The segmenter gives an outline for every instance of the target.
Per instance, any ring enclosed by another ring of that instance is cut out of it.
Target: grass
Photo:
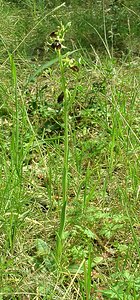
[[[11,30],[8,37],[7,31],[2,31],[2,45],[0,73],[1,78],[0,95],[0,161],[1,165],[0,174],[0,299],[4,300],[11,299],[53,299],[73,300],[112,299],[139,299],[140,289],[140,261],[139,238],[140,223],[139,198],[139,90],[139,57],[130,56],[117,60],[109,51],[107,40],[104,40],[106,50],[110,55],[103,55],[94,49],[94,62],[84,48],[68,51],[70,49],[59,47],[53,50],[46,50],[47,60],[35,55],[35,60],[29,56],[28,48],[33,32],[32,28],[39,26],[41,19],[34,1],[34,8],[32,12],[33,26],[28,22],[27,41],[24,31],[26,27],[20,18],[20,10],[26,14],[26,8],[22,9],[12,5],[7,6],[6,2],[2,1],[5,18],[6,30],[8,26],[7,18],[11,20]],[[46,47],[56,41],[48,34],[57,30],[57,39],[64,46],[71,29],[60,24],[59,30],[53,27],[48,33]],[[17,31],[14,19],[18,20],[23,37],[17,38]],[[10,45],[13,38],[18,40],[15,45],[16,52]],[[57,8],[60,14],[56,17],[61,19],[62,6]],[[54,14],[53,9],[48,15]]]

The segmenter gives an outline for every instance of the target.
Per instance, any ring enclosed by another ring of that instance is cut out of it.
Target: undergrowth
[[[92,47],[93,54],[89,55],[84,48],[77,49],[76,42],[72,50],[68,48],[69,42],[68,36],[73,32],[69,23],[65,24],[57,21],[62,18],[63,4],[46,14],[54,20],[57,9],[60,13],[54,28],[49,28],[43,49],[43,57],[39,51],[29,52],[30,46],[34,41],[34,34],[44,20],[44,13],[41,17],[35,0],[31,11],[34,24],[28,16],[28,26],[21,20],[20,11],[26,12],[26,5],[22,8],[22,3],[18,0],[18,7],[14,4],[8,5],[5,1],[1,1],[4,18],[2,25],[1,42],[0,72],[1,76],[0,97],[0,161],[1,165],[0,174],[0,299],[53,299],[83,300],[102,299],[139,299],[140,289],[140,265],[139,234],[140,227],[139,194],[140,190],[139,179],[139,57],[135,57],[130,53],[118,60],[111,50],[107,37],[102,39],[107,55],[102,55]],[[8,21],[11,17],[12,23],[8,41]],[[17,24],[21,25],[21,37],[17,36],[18,28]]]

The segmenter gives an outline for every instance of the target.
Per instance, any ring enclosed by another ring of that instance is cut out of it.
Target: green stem
[[[61,83],[62,91],[64,94],[64,103],[63,101],[64,109],[64,155],[63,174],[63,180],[62,184],[63,192],[63,203],[61,212],[60,223],[60,227],[58,232],[57,243],[57,263],[60,264],[63,248],[63,237],[65,225],[66,217],[67,198],[68,182],[68,154],[69,150],[68,139],[68,92],[66,86],[66,81],[64,71],[64,67],[62,58],[61,51],[59,51],[58,54],[60,68],[61,78]]]

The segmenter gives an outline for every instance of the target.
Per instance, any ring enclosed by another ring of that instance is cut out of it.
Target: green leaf
[[[47,243],[45,242],[41,239],[37,239],[36,241],[37,255],[40,256],[44,256],[49,254],[50,253],[50,249]]]
[[[69,269],[70,273],[75,274],[77,273],[77,270],[79,275],[80,274],[84,273],[84,269],[83,266],[78,272],[79,267],[79,265],[75,264],[71,265],[70,265],[68,269]]]
[[[96,239],[96,235],[89,229],[87,227],[84,231],[84,233],[87,237],[92,239]]]
[[[57,56],[56,58],[51,60],[51,61],[46,62],[46,63],[41,65],[34,74],[30,76],[26,84],[27,85],[31,82],[35,81],[36,77],[37,77],[45,70],[50,67],[57,62],[58,62],[59,58]],[[77,51],[79,50],[75,50],[71,52],[68,52],[61,57],[64,58],[64,57],[72,55],[72,54]]]
[[[103,257],[102,256],[98,256],[94,258],[93,261],[94,265],[100,264],[103,260]]]

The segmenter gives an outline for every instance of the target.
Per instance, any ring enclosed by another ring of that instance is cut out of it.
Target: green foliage
[[[1,35],[0,45],[1,51],[0,66],[1,83],[0,88],[0,252],[0,299],[47,299],[56,300],[87,299],[139,299],[140,280],[139,275],[139,227],[139,149],[139,59],[132,55],[134,48],[139,39],[137,35],[139,23],[138,8],[138,1],[66,1],[66,5],[55,6],[62,1],[31,1],[0,1],[1,7],[0,15]],[[129,54],[118,61],[114,56],[122,52]]]
[[[62,1],[43,1],[29,0],[23,1],[18,1],[11,1],[14,5],[14,9],[16,13],[13,19],[17,18],[17,22],[13,22],[12,17],[8,24],[10,24],[9,33],[10,31],[9,41],[4,39],[4,30],[2,30],[2,39],[9,51],[13,50],[13,40],[15,37],[14,33],[16,33],[16,43],[21,41],[30,30],[35,27],[29,38],[27,37],[20,47],[20,51],[22,50],[23,55],[27,55],[32,59],[45,59],[45,57],[49,55],[47,45],[49,34],[63,21],[64,25],[66,19],[72,23],[71,29],[67,38],[66,39],[66,45],[69,49],[73,47],[82,47],[88,49],[91,53],[91,47],[100,52],[105,53],[106,51],[104,44],[105,42],[112,56],[122,56],[123,53],[128,54],[139,55],[139,32],[140,28],[139,15],[139,0],[131,1],[89,1],[85,3],[85,1],[66,1],[65,6],[61,9],[61,13],[56,11],[55,15],[52,15],[45,17],[51,10],[62,4]],[[8,5],[2,6],[1,14],[5,14],[12,9]],[[2,23],[0,28],[8,28],[9,25]],[[37,22],[41,23],[36,27]],[[19,18],[19,14],[24,16]]]
[[[129,271],[127,270],[123,272],[125,273],[117,273],[114,275],[113,276],[113,280],[115,277],[116,283],[116,284],[109,289],[111,290],[105,290],[103,291],[103,295],[108,299],[112,299],[116,300],[118,299],[122,300],[125,299],[132,300],[130,299],[135,299],[135,300],[139,298],[138,293],[138,292],[140,288],[140,277],[138,277],[135,275],[130,275]]]

